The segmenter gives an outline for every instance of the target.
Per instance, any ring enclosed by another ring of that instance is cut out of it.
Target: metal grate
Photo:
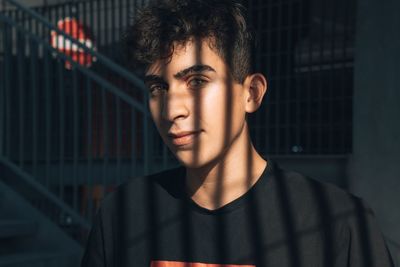
[[[258,69],[267,75],[269,83],[269,91],[262,107],[251,119],[251,126],[253,139],[261,152],[265,154],[282,155],[297,155],[301,154],[314,155],[343,155],[351,152],[352,103],[353,87],[353,56],[355,21],[355,1],[303,0],[255,0],[249,2],[249,10],[252,16],[252,23],[257,32],[259,43],[256,60]]]

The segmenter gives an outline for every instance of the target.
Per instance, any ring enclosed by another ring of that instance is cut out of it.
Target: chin
[[[218,157],[214,157],[210,155],[205,156],[204,154],[196,156],[192,153],[188,151],[180,151],[176,153],[174,153],[174,154],[177,159],[181,164],[187,168],[194,169],[204,168],[205,167],[210,166],[217,161]]]
[[[206,165],[206,164],[199,159],[196,160],[192,158],[194,157],[188,158],[180,157],[176,156],[176,157],[181,164],[187,168],[193,169],[200,168]]]

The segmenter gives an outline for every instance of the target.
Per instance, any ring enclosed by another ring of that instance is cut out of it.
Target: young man
[[[319,183],[295,173],[286,172],[261,156],[252,145],[246,119],[247,114],[256,111],[260,105],[267,88],[266,78],[252,69],[253,36],[248,27],[241,5],[230,0],[163,0],[142,10],[130,32],[127,44],[136,65],[144,67],[144,79],[149,91],[149,107],[156,126],[163,140],[181,163],[183,167],[129,181],[105,199],[94,223],[81,266],[111,267],[136,266],[169,267],[299,266],[393,266],[383,239],[368,208],[358,199],[333,186]]]

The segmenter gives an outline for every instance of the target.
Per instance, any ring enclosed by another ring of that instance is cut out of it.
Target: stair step
[[[0,258],[0,265],[1,267],[6,266],[23,266],[19,264],[24,264],[24,266],[45,266],[44,264],[48,263],[51,261],[55,261],[59,255],[59,254],[52,253],[38,252],[30,252],[28,253],[21,253],[9,255],[1,255]],[[30,265],[25,265],[25,264],[29,264]]]
[[[16,237],[27,236],[32,235],[36,233],[38,226],[37,222],[32,221],[16,220],[0,220],[0,238],[5,238]]]

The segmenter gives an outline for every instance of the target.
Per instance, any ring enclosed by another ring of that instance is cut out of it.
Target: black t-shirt
[[[359,199],[334,186],[313,180],[296,173],[284,171],[270,162],[261,177],[250,190],[239,198],[216,210],[207,210],[197,205],[185,194],[184,185],[185,171],[182,167],[145,177],[132,179],[105,198],[93,224],[82,263],[82,267],[185,267],[210,267],[263,266],[280,267],[291,266],[295,267],[328,266],[368,266],[385,267],[393,265],[385,243],[373,217],[372,211]]]

